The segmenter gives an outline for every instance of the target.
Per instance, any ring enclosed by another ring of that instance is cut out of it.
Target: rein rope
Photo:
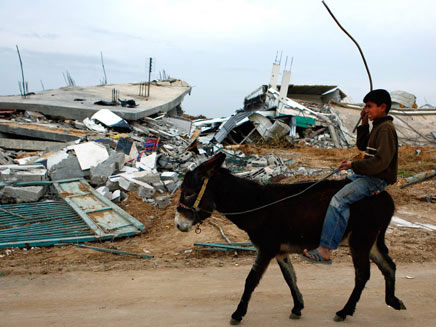
[[[272,202],[255,208],[237,212],[231,212],[227,213],[221,212],[221,214],[226,215],[237,215],[249,213],[259,210],[263,209],[281,202],[298,196],[304,193],[326,179],[339,172],[340,170],[339,167],[326,176],[320,179],[300,192],[286,197]],[[205,191],[207,183],[208,183],[208,179],[206,178],[195,202],[193,208],[189,208],[195,211],[199,211],[201,210],[207,213],[212,214],[213,212],[198,208],[198,206]]]

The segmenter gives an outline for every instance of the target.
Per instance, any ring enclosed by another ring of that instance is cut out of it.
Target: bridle
[[[199,208],[198,207],[200,202],[205,192],[209,180],[210,179],[206,177],[203,182],[203,184],[192,207],[189,207],[184,204],[179,200],[178,205],[179,206],[185,209],[191,210],[194,214],[197,225],[195,231],[198,235],[201,231],[200,225],[202,222],[198,214],[199,211],[203,209]],[[211,213],[213,213],[208,211],[204,210],[202,210]]]

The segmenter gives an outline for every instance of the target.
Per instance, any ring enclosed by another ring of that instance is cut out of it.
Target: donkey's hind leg
[[[342,321],[346,319],[347,315],[352,316],[355,311],[356,305],[359,300],[365,286],[370,277],[370,268],[369,253],[371,245],[375,240],[375,236],[371,237],[369,236],[364,238],[351,234],[350,239],[350,247],[355,273],[355,286],[344,308],[336,313],[334,320],[337,321]]]
[[[301,311],[304,307],[304,303],[302,295],[299,290],[297,286],[297,282],[296,275],[294,268],[290,260],[288,255],[281,255],[276,257],[278,263],[284,278],[286,281],[291,291],[294,303],[294,307],[293,307],[291,312],[290,319],[299,319],[301,316]]]
[[[272,258],[274,257],[259,250],[255,261],[246,279],[244,291],[240,301],[236,310],[232,315],[230,323],[233,325],[239,324],[242,319],[245,315],[247,311],[249,301],[251,297],[252,293],[257,286],[259,282],[267,268]]]
[[[384,276],[385,280],[385,298],[386,304],[392,307],[397,310],[405,310],[406,308],[403,302],[395,296],[395,280],[396,266],[395,264],[388,254],[388,249],[384,242],[384,230],[378,237],[376,242],[371,249],[370,253],[370,257],[372,261],[376,264]]]

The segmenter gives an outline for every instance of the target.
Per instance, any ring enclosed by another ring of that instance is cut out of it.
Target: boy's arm
[[[360,151],[365,151],[368,143],[369,137],[369,125],[362,125],[357,128],[357,136],[356,145]]]
[[[361,113],[362,123],[357,129],[357,136],[356,145],[360,151],[365,151],[368,143],[370,133],[369,130],[368,119],[368,115],[365,111],[365,108]]]
[[[387,169],[391,162],[395,154],[396,150],[396,139],[393,130],[388,129],[381,131],[377,137],[377,147],[375,153],[371,155],[367,154],[363,160],[352,161],[352,168],[355,173],[369,176],[376,175]]]

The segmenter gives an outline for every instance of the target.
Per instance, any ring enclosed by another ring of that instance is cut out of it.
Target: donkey
[[[246,313],[250,298],[272,259],[275,258],[290,289],[294,304],[289,319],[299,319],[304,306],[303,297],[297,286],[295,272],[289,257],[289,253],[302,253],[303,249],[318,247],[324,216],[330,200],[335,193],[346,184],[348,180],[326,180],[315,183],[311,182],[288,184],[273,184],[261,185],[257,182],[235,176],[227,169],[220,167],[226,158],[225,154],[219,153],[186,174],[181,187],[181,194],[175,217],[175,224],[180,231],[187,232],[195,225],[199,224],[212,214],[215,209],[224,215],[241,229],[245,230],[257,251],[257,257],[246,279],[244,292],[235,312],[231,316],[230,324],[239,324]],[[349,222],[343,241],[348,241],[355,270],[355,285],[350,297],[342,310],[336,312],[335,321],[342,321],[353,314],[364,287],[370,276],[370,259],[378,266],[385,278],[385,303],[397,310],[406,309],[402,301],[395,296],[395,276],[396,266],[388,254],[388,249],[385,243],[385,233],[394,211],[394,203],[390,195],[385,191],[351,205]]]

